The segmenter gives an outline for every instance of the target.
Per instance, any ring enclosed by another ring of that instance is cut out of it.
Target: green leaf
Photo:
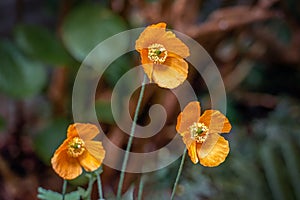
[[[87,193],[85,189],[81,187],[78,187],[77,191],[78,191],[81,197],[84,197],[81,199],[85,199],[87,197],[85,196],[89,196],[85,193]]]
[[[86,176],[86,173],[88,172],[84,172],[76,178],[71,180],[68,180],[68,183],[71,185],[75,186],[79,186],[86,185],[87,184],[89,180]]]
[[[113,88],[119,79],[133,66],[131,62],[132,59],[130,59],[131,57],[127,55],[120,57],[111,64],[106,70],[103,75],[106,82]]]
[[[109,37],[126,30],[126,25],[124,21],[117,15],[116,15],[109,10],[104,8],[99,5],[95,4],[91,4],[87,5],[81,6],[75,9],[67,16],[62,28],[62,38],[64,43],[66,47],[73,56],[81,62],[93,48],[98,44]],[[117,41],[117,49],[121,45],[127,44],[129,40],[124,40],[120,41]],[[111,46],[110,48],[116,48],[116,46]],[[101,52],[104,54],[106,52]]]
[[[62,119],[55,119],[54,121],[47,126],[44,130],[40,131],[34,139],[34,148],[36,153],[45,164],[49,164],[52,156],[55,150],[56,150],[66,137],[66,132],[68,127],[68,123],[66,120]]]
[[[110,124],[114,124],[114,120],[111,108],[111,103],[107,101],[98,100],[97,102],[96,100],[95,107],[98,118],[99,121]]]
[[[47,190],[41,187],[38,188],[38,193],[37,198],[43,200],[62,200],[62,194],[49,190]],[[80,193],[79,191],[75,191],[70,193],[69,193],[65,195],[65,200],[80,200]]]
[[[64,48],[61,42],[50,31],[45,28],[40,26],[28,25],[19,25],[15,28],[14,33],[15,38],[16,42],[21,49],[27,54],[35,59],[49,64],[56,65],[67,65],[71,63],[72,59],[71,57]]]
[[[1,71],[0,76],[0,90],[10,96],[16,98],[20,98],[29,97],[34,95],[40,92],[44,86],[46,82],[46,70],[39,64],[35,62],[29,60],[24,57],[19,51],[11,42],[4,40],[0,41],[0,67]]]

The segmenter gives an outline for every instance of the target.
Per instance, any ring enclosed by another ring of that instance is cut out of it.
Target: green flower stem
[[[117,196],[117,200],[120,200],[121,198],[121,194],[124,180],[125,172],[127,165],[130,151],[133,139],[137,121],[138,115],[142,100],[145,88],[146,80],[146,74],[144,74],[144,76],[143,80],[139,97],[136,109],[134,115],[133,123],[132,124],[129,138],[125,154],[122,166],[119,183],[118,186]]]
[[[183,165],[184,163],[187,150],[186,148],[185,148],[183,153],[180,165],[178,171],[176,179],[174,184],[173,189],[171,196],[171,198],[169,199],[173,200],[173,198],[174,198],[177,187],[181,173],[182,173]]]
[[[99,195],[99,199],[102,200],[104,199],[103,196],[102,186],[100,174],[98,173],[96,173],[97,180],[98,190]]]
[[[65,200],[65,197],[67,185],[67,180],[64,179],[63,183],[62,192],[62,200]]]
[[[85,197],[82,199],[87,200],[91,200],[91,195],[94,182],[96,180],[95,177],[91,176],[91,174],[88,175],[90,175],[89,177],[89,181],[88,186],[85,193]]]
[[[143,175],[141,175],[140,180],[139,188],[138,193],[138,200],[141,200],[142,198],[143,188],[144,186]]]

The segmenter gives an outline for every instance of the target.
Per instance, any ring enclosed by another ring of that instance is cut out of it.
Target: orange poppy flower
[[[89,172],[93,171],[99,168],[103,160],[105,155],[105,151],[100,141],[94,141],[92,140],[99,132],[98,128],[95,125],[91,124],[76,123],[69,126],[67,132],[67,138],[55,152],[51,160],[52,167],[57,174],[64,179],[70,180],[75,178],[79,176],[82,172],[82,167]]]
[[[147,27],[141,34],[137,40],[135,46],[136,50],[140,53],[142,65],[145,72],[150,80],[156,83],[161,87],[168,88],[172,89],[184,82],[187,77],[188,71],[188,66],[187,62],[183,58],[189,57],[189,50],[187,46],[170,31],[166,31],[166,23],[159,23]]]
[[[177,123],[176,128],[177,132],[183,137],[183,141],[188,149],[188,153],[192,161],[195,165],[199,161],[203,166],[212,167],[217,166],[223,162],[224,162],[229,152],[229,146],[228,141],[224,139],[224,137],[220,136],[220,133],[229,133],[231,129],[231,125],[227,118],[223,114],[216,110],[208,110],[204,112],[202,116],[200,116],[201,112],[200,103],[195,101],[189,103],[179,115],[177,119]]]

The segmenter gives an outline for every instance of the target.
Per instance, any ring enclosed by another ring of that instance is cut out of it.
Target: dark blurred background
[[[0,0],[0,195],[0,199],[6,200],[19,199],[36,199],[38,186],[56,191],[61,191],[62,180],[55,174],[50,165],[50,159],[55,150],[65,137],[67,126],[72,122],[71,99],[73,83],[80,64],[85,57],[98,43],[111,36],[122,31],[163,21],[167,23],[168,27],[184,33],[196,40],[208,51],[221,72],[227,92],[227,115],[233,126],[231,133],[227,138],[230,142],[231,150],[227,160],[217,168],[206,168],[199,165],[193,165],[187,157],[177,193],[177,199],[252,199],[274,199],[279,200],[300,199],[300,102],[300,2],[296,0],[210,0],[144,0],[89,0],[85,1],[73,0]],[[130,53],[117,59],[106,71],[98,86],[96,97],[96,108],[99,121],[105,133],[115,144],[125,148],[128,137],[115,125],[110,108],[110,99],[113,87],[120,77],[133,66],[140,64],[137,53]],[[147,123],[147,113],[150,106],[155,103],[160,103],[166,108],[168,116],[167,122],[161,133],[147,140],[134,139],[133,151],[142,152],[160,148],[174,137],[176,118],[180,110],[176,98],[170,91],[149,84],[146,88],[139,124]],[[145,175],[144,199],[168,199],[172,188],[180,161],[178,160],[168,167]],[[203,108],[207,109],[211,106],[207,89],[200,75],[190,66],[188,79],[196,91]],[[104,196],[112,200],[117,187],[119,172],[105,166],[102,176],[104,187]],[[135,196],[140,174],[127,174],[125,178],[124,192],[130,196],[132,190]],[[68,192],[79,186],[85,187],[87,180],[83,176],[69,183]],[[131,99],[132,105],[136,105],[137,93]],[[93,200],[97,197],[96,187],[94,189]]]

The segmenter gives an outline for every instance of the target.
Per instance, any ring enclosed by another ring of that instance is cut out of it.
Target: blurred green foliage
[[[206,168],[199,165],[193,165],[187,156],[176,195],[176,199],[184,199],[188,200],[201,199],[221,200],[226,199],[288,199],[300,199],[300,138],[299,134],[300,126],[300,83],[299,63],[284,61],[275,62],[278,54],[266,54],[275,50],[263,44],[263,39],[258,40],[254,30],[259,30],[274,37],[273,43],[279,43],[280,55],[290,46],[294,44],[300,21],[299,3],[295,0],[279,1],[273,6],[278,15],[274,19],[229,31],[224,38],[207,38],[211,43],[221,39],[220,51],[216,52],[221,58],[237,53],[237,59],[220,67],[225,73],[239,66],[241,71],[249,67],[249,72],[235,90],[228,92],[228,117],[233,126],[232,132],[226,136],[230,143],[231,151],[226,161],[217,168]],[[8,110],[6,114],[0,117],[0,131],[11,134],[8,130],[20,127],[19,123],[27,123],[25,127],[29,136],[32,137],[34,152],[47,167],[55,150],[65,138],[68,125],[72,123],[71,102],[72,89],[78,67],[90,52],[100,43],[111,36],[131,28],[130,24],[138,22],[139,15],[129,15],[125,13],[112,11],[109,1],[93,2],[83,2],[75,0],[60,20],[58,16],[50,16],[61,22],[53,26],[40,23],[32,23],[25,20],[18,20],[9,36],[0,40],[0,93],[11,102],[1,105]],[[145,199],[169,199],[179,164],[179,160],[168,167],[145,175]],[[115,60],[106,70],[103,77],[104,87],[111,91],[121,76],[133,66],[136,60],[131,52]],[[97,99],[95,107],[99,121],[109,126],[115,125],[109,100]],[[211,13],[226,5],[236,5],[237,1],[203,1],[202,10],[199,10],[199,21],[208,20]],[[261,104],[263,100],[242,97],[245,92],[272,96],[276,100],[274,108],[268,101]],[[61,194],[39,188],[39,199],[60,199]],[[47,1],[48,15],[58,15],[60,1]],[[97,67],[103,67],[111,57],[110,50],[116,47],[108,47],[108,52],[98,52],[100,60]],[[246,55],[256,43],[260,47],[254,51],[264,51],[267,56],[260,59]],[[78,199],[86,192],[82,189],[67,195],[65,199]],[[85,185],[88,179],[82,176],[70,182],[73,185]],[[122,41],[115,41],[115,45],[121,48],[128,44],[130,38],[123,38]],[[130,200],[134,187],[130,187],[124,197]],[[107,190],[107,199],[114,199],[113,191]],[[58,80],[56,78],[63,73],[63,69],[67,71],[63,78]],[[145,2],[157,4],[161,1],[149,0]],[[246,37],[239,37],[245,27]],[[38,105],[25,107],[27,102]],[[34,100],[42,97],[46,103]],[[199,100],[203,101],[202,89]],[[20,103],[24,108],[19,109]],[[172,7],[167,5],[164,9]]]
[[[44,63],[51,64],[51,66],[60,66],[64,65],[67,66],[72,63],[72,59],[66,51],[61,43],[55,35],[45,28],[40,26],[28,25],[23,24],[16,26],[14,33],[16,42],[20,49],[30,57]]]
[[[111,109],[111,102],[101,101],[100,100],[95,103],[95,108],[99,121],[110,124],[114,124],[114,120],[113,115]]]
[[[300,107],[298,103],[284,97],[275,110],[269,114],[267,118],[251,122],[253,129],[250,136],[244,126],[235,126],[229,138],[231,150],[229,156],[223,164],[215,168],[207,168],[198,164],[196,165],[192,164],[189,157],[186,158],[184,169],[177,192],[177,199],[184,199],[188,200],[199,199],[211,199],[215,200],[232,199],[292,199],[300,199],[300,194],[298,189],[300,182],[300,160],[298,155],[300,154],[299,126],[300,118],[299,111]],[[148,174],[148,184],[146,192],[147,196],[146,199],[151,199],[168,198],[179,164],[179,160],[167,168]]]
[[[127,27],[124,21],[117,15],[116,15],[109,10],[97,4],[88,4],[79,7],[73,10],[67,17],[64,22],[62,29],[62,38],[64,43],[66,47],[69,51],[77,60],[82,61],[92,49],[102,41],[106,39],[110,36],[114,35],[120,32],[127,30]]]
[[[50,162],[51,158],[55,151],[64,140],[66,137],[67,128],[69,124],[68,120],[61,118],[57,118],[59,119],[55,119],[44,128],[43,129],[43,130],[38,133],[37,134],[34,139],[34,147],[37,154],[40,158],[46,165],[50,165]]]
[[[113,88],[118,81],[133,65],[132,59],[132,55],[130,53],[125,55],[124,55],[114,61],[105,71],[103,75],[104,78],[111,88]]]
[[[23,55],[17,47],[12,43],[6,40],[0,40],[0,64],[1,68],[0,79],[0,90],[6,94],[14,98],[23,98],[32,96],[36,95],[42,91],[46,84],[46,71],[44,67],[39,63],[29,59]]]

